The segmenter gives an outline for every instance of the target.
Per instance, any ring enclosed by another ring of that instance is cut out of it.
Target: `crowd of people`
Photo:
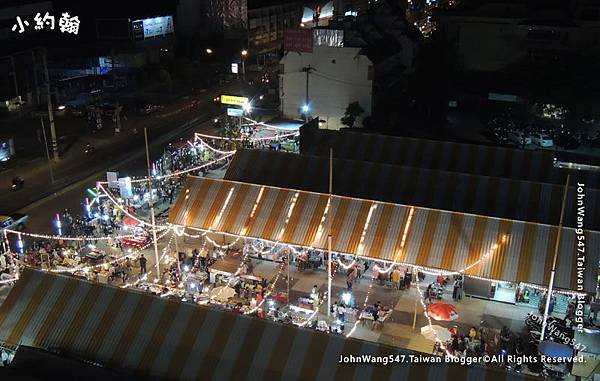
[[[447,350],[449,354],[457,357],[495,355],[522,354],[525,352],[525,348],[520,337],[514,336],[509,329],[505,326],[499,331],[491,329],[485,327],[485,323],[483,322],[479,328],[472,326],[465,333],[457,325],[449,329],[451,335],[450,339],[445,342],[436,341],[433,350],[433,354],[445,355]]]

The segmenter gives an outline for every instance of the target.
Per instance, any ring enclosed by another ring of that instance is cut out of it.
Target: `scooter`
[[[12,191],[16,191],[22,189],[24,186],[24,179],[20,177],[17,176],[12,179],[11,190]]]
[[[95,149],[92,145],[88,143],[84,147],[84,153],[86,154],[90,154],[94,153]]]

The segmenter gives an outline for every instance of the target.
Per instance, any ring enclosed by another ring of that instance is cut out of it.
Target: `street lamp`
[[[213,52],[213,50],[209,48],[205,48],[207,49],[205,50],[207,54],[212,54]]]
[[[241,55],[242,71],[243,80],[245,81],[245,58],[249,52],[245,49],[241,51]]]
[[[244,112],[246,113],[250,113],[251,109],[252,109],[251,104],[248,102],[247,102],[242,105],[242,107]]]
[[[301,106],[302,114],[303,114],[305,118],[305,123],[308,123],[309,118],[310,106],[307,104],[305,104]]]

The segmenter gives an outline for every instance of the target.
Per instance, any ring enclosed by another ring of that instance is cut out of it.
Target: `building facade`
[[[248,15],[248,7],[247,0],[181,0],[177,2],[176,21],[180,36],[187,38],[196,38],[217,37],[236,38],[240,37],[244,34],[247,27]]]
[[[525,2],[513,2],[506,0],[471,7],[467,6],[443,12],[437,17],[437,27],[454,46],[458,65],[464,69],[476,71],[494,71],[501,70],[524,59],[534,63],[544,64],[548,62],[553,62],[566,67],[571,56],[575,53],[600,57],[600,30],[599,5],[581,1],[558,8],[534,8]]]
[[[287,28],[296,27],[301,23],[303,8],[301,2],[290,1],[292,2],[268,2],[264,4],[258,4],[253,6],[249,6],[248,13],[248,39],[249,47],[259,50],[279,45],[283,42],[284,32]]]
[[[322,128],[337,129],[346,127],[340,122],[348,105],[353,102],[358,102],[364,111],[362,118],[371,115],[372,103],[373,65],[370,59],[362,53],[360,48],[344,47],[314,46],[311,53],[287,52],[281,61],[280,76],[280,87],[281,111],[286,118],[299,118],[303,113],[303,109],[308,94],[308,110],[310,117],[318,117],[322,122]],[[356,126],[361,125],[360,120]]]

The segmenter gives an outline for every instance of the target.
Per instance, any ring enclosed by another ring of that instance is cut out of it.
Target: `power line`
[[[333,77],[328,76],[319,72],[317,73],[313,73],[314,75],[319,77],[325,79],[341,83],[354,86],[368,87],[372,87],[369,85],[367,85],[359,84],[348,81]]]

